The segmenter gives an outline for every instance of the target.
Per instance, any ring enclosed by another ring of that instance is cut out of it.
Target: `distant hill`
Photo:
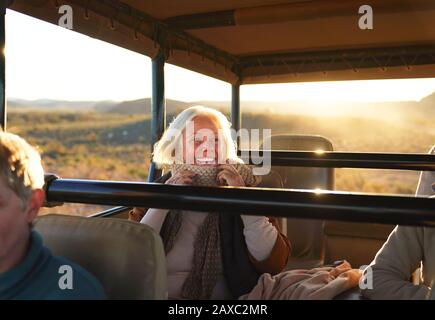
[[[435,114],[435,92],[430,95],[429,95],[422,99],[419,103],[424,109],[425,111],[430,113]]]
[[[106,104],[100,107],[96,107],[95,110],[102,112],[116,113],[123,114],[150,114],[151,110],[151,98],[145,98],[136,100],[122,102],[118,104],[114,105],[108,105]],[[170,99],[166,99],[166,110],[168,114],[175,114],[191,106],[197,105],[201,105],[210,107],[215,108],[219,110],[224,112],[229,110],[230,102],[213,101],[208,101],[186,102]]]
[[[151,98],[145,98],[143,99],[134,100],[130,101],[126,101],[113,105],[104,104],[100,106],[96,106],[95,109],[96,111],[113,113],[126,114],[150,114],[151,110]],[[176,111],[182,110],[190,106],[192,104],[176,100],[166,99],[166,103],[167,113],[173,113]]]
[[[151,98],[146,98],[121,102],[111,101],[70,101],[45,99],[33,100],[29,100],[10,98],[8,100],[8,107],[12,109],[40,109],[45,111],[68,110],[93,111],[131,115],[136,114],[150,114],[151,110]],[[190,106],[200,104],[215,107],[214,102],[186,102],[170,99],[166,99],[167,114],[174,114]],[[229,104],[229,102],[218,102],[218,104]]]
[[[24,108],[52,110],[63,110],[67,109],[76,110],[94,110],[97,108],[108,108],[114,106],[118,104],[118,102],[112,101],[75,101],[57,100],[47,99],[29,100],[12,98],[8,98],[8,107],[13,108]]]
[[[396,120],[406,120],[407,117],[430,117],[435,116],[435,92],[418,102],[413,101],[393,102],[366,103],[348,102],[330,103],[297,101],[279,102],[249,101],[242,101],[241,106],[242,112],[253,113],[284,114],[318,115],[321,116],[345,116],[379,118],[395,121]],[[8,106],[12,109],[20,109],[25,108],[51,110],[69,110],[94,111],[129,115],[142,114],[150,114],[151,110],[151,98],[144,98],[135,100],[119,102],[111,101],[73,101],[51,100],[46,99],[38,100],[8,99]],[[167,114],[171,115],[175,114],[188,107],[195,105],[202,105],[215,108],[227,114],[229,113],[231,103],[228,101],[206,101],[186,102],[170,99],[166,99]]]
[[[411,101],[397,102],[367,103],[344,102],[340,103],[322,105],[322,102],[310,103],[297,101],[281,102],[242,101],[241,106],[242,112],[251,113],[286,114],[291,114],[333,116],[339,115],[344,116],[379,118],[390,118],[391,120],[406,119],[407,117],[416,115],[421,116],[435,116],[435,95],[426,98],[420,102]],[[105,105],[95,109],[99,111],[123,114],[150,114],[151,110],[151,102],[150,98],[122,102],[116,105]],[[188,107],[195,105],[201,105],[215,108],[227,114],[230,112],[231,104],[229,101],[205,101],[185,102],[174,100],[166,99],[167,114],[175,114]]]

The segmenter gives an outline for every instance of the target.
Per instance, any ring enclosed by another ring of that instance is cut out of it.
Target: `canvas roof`
[[[60,16],[58,9],[59,5],[67,4],[73,7],[73,30],[154,58],[161,49],[165,53],[167,62],[232,83],[260,83],[335,80],[435,77],[435,0],[376,0],[366,1],[344,0],[314,0],[310,1],[282,0],[113,0],[15,0],[8,4],[9,8],[49,22],[57,24]],[[362,16],[357,12],[361,5],[371,5],[374,15],[372,31],[359,29],[358,19]]]

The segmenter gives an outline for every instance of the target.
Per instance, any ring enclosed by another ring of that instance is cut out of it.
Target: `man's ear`
[[[39,210],[43,204],[44,202],[45,197],[45,193],[43,189],[36,189],[32,191],[32,194],[30,199],[27,204],[27,208],[26,212],[28,223],[32,223],[38,214]]]

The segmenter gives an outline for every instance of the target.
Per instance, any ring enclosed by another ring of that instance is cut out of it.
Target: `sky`
[[[148,57],[30,17],[7,9],[6,20],[6,92],[8,97],[32,100],[41,99],[52,99],[78,101],[88,101],[109,100],[120,101],[138,99],[151,96],[151,61]],[[312,101],[335,102],[349,101],[368,102],[420,100],[435,91],[435,78],[425,79],[382,80],[302,83],[247,85],[241,86],[241,101]],[[165,78],[166,98],[189,102],[202,100],[223,101],[230,101],[231,93],[229,84],[189,70],[166,64],[165,69]]]

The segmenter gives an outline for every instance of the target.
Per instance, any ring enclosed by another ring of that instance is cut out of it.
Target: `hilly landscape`
[[[120,102],[112,101],[73,101],[8,99],[8,130],[21,135],[39,148],[43,156],[43,161],[46,172],[52,172],[64,178],[74,178],[137,181],[146,181],[150,160],[150,120],[151,102],[149,98]],[[435,93],[417,102],[359,103],[320,104],[306,103],[297,101],[274,103],[251,101],[242,102],[242,123],[244,128],[271,128],[273,134],[313,134],[326,136],[333,144],[335,150],[341,151],[426,153],[431,146],[435,144]],[[418,179],[418,172],[407,171],[336,169],[336,190],[348,191],[406,194],[414,194]],[[230,108],[230,101],[208,101],[186,102],[167,99],[167,121],[170,122],[178,112],[190,106],[199,104],[216,108],[228,115]],[[105,207],[76,204],[67,204],[62,207],[45,209],[43,213],[51,212],[86,215],[96,212]]]

